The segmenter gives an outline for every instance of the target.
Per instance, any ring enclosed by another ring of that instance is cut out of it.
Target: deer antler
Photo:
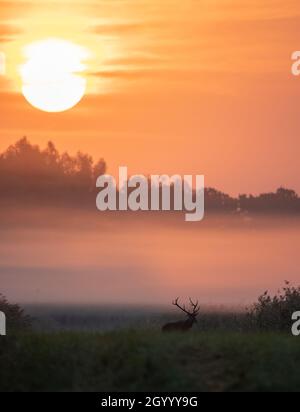
[[[176,306],[188,315],[191,316],[191,315],[196,317],[200,310],[200,307],[198,301],[195,303],[193,302],[191,298],[189,298],[191,309],[192,307],[192,311],[188,311],[185,306],[186,305],[181,306],[178,302],[179,301],[179,297],[172,302],[174,306]]]
[[[193,312],[192,313],[193,315],[197,315],[199,313],[200,309],[200,308],[199,304],[198,299],[196,303],[193,302],[191,298],[189,298],[190,304],[192,308]]]
[[[179,302],[179,297],[175,299],[172,303],[175,307],[176,306],[183,311],[188,315],[190,315],[190,312],[187,311],[184,304],[183,306],[179,305],[178,300]]]

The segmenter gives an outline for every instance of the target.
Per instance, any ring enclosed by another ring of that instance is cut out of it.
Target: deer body
[[[187,331],[193,327],[194,321],[195,320],[189,319],[185,321],[172,322],[168,323],[167,324],[163,326],[162,331],[165,332],[176,331],[180,331],[184,332]]]
[[[195,305],[190,298],[190,303],[192,310],[193,311],[190,311],[186,310],[185,306],[181,307],[178,303],[179,298],[177,298],[173,303],[174,306],[176,306],[184,312],[185,312],[188,317],[188,319],[184,321],[181,321],[168,323],[162,327],[162,331],[165,332],[171,332],[176,331],[185,332],[191,329],[192,328],[194,323],[197,322],[196,318],[198,315],[200,308],[198,304],[198,301]]]

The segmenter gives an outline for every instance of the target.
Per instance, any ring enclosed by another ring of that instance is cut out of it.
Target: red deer
[[[196,319],[200,310],[200,308],[198,302],[198,300],[195,304],[190,297],[189,301],[190,299],[190,305],[191,309],[190,311],[186,309],[185,304],[184,306],[180,306],[178,302],[180,298],[176,298],[172,303],[175,307],[176,306],[184,312],[185,312],[188,317],[189,318],[184,321],[180,321],[176,322],[168,323],[162,327],[162,331],[164,332],[179,331],[183,332],[187,331],[192,328],[193,324],[198,321]]]

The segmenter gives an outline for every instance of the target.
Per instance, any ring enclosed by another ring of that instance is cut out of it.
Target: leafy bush
[[[300,310],[300,287],[291,286],[289,282],[286,281],[282,290],[279,290],[277,295],[271,296],[268,291],[259,297],[257,302],[248,310],[248,314],[252,327],[257,328],[260,330],[273,331],[290,331],[292,320],[292,314],[295,312]]]
[[[9,330],[14,331],[28,329],[31,327],[31,318],[25,314],[24,310],[18,305],[9,303],[4,295],[0,294],[0,311],[4,313],[6,317]]]

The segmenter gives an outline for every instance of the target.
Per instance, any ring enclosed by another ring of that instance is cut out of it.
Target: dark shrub
[[[267,291],[258,298],[258,302],[253,305],[248,311],[248,315],[250,319],[251,325],[253,327],[260,330],[273,331],[285,331],[287,332],[291,330],[292,320],[292,314],[295,312],[300,310],[300,287],[291,286],[289,282],[286,281],[283,289],[279,291],[277,295],[271,296]]]
[[[7,327],[11,333],[13,331],[28,329],[31,327],[31,318],[25,314],[23,309],[17,304],[12,304],[7,301],[6,297],[0,294],[0,311],[6,315],[7,323]]]

